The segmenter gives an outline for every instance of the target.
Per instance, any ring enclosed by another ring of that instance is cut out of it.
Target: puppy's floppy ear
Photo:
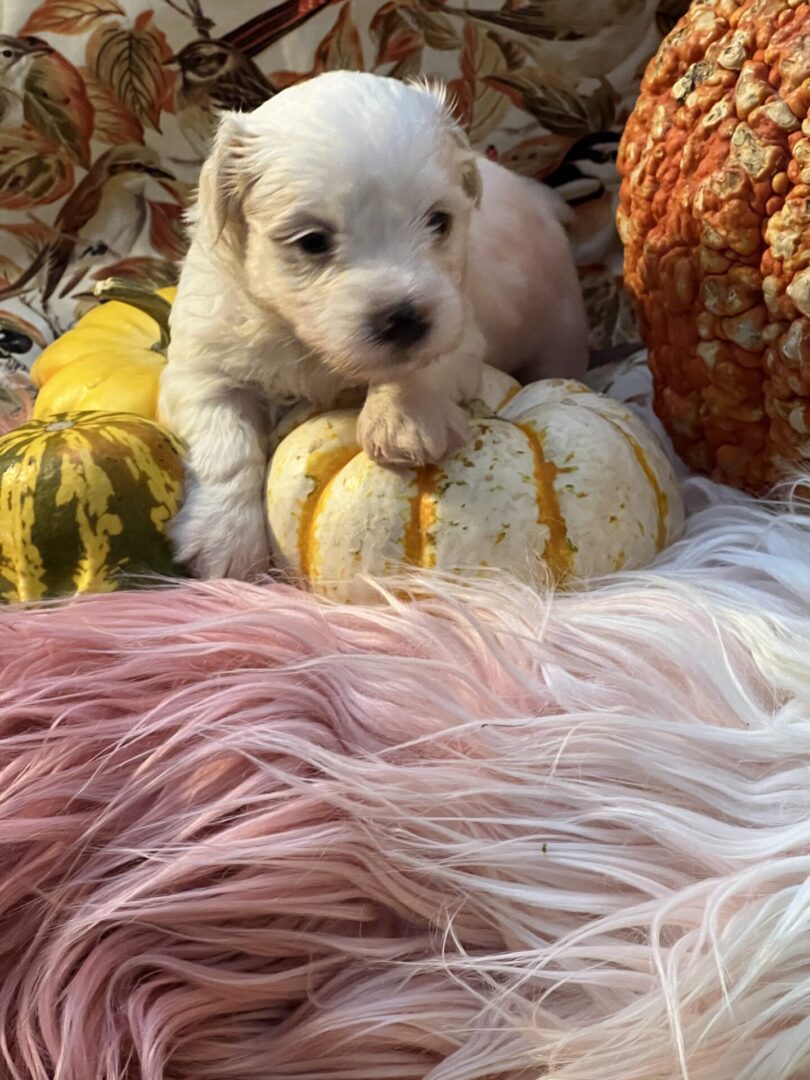
[[[246,126],[243,115],[237,112],[223,112],[220,117],[219,125],[208,157],[201,171],[198,190],[199,218],[212,232],[215,242],[224,236],[230,241],[239,244],[245,240],[246,226],[242,204],[251,182],[246,160],[252,137]]]
[[[483,182],[477,162],[477,156],[473,150],[466,134],[459,126],[454,123],[451,129],[451,135],[460,151],[460,157],[459,164],[462,189],[476,208],[480,207],[483,190]]]
[[[475,207],[480,206],[482,194],[482,181],[477,162],[477,157],[466,134],[453,115],[453,104],[449,97],[446,85],[438,80],[418,79],[411,82],[412,86],[433,99],[439,107],[446,126],[453,141],[459,152],[460,181],[463,190]]]

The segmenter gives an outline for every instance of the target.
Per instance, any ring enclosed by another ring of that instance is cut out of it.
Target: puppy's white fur
[[[408,465],[436,461],[466,440],[467,420],[458,403],[475,395],[484,361],[535,377],[582,374],[586,365],[586,324],[573,261],[561,222],[566,207],[547,190],[474,155],[449,113],[442,91],[365,74],[337,71],[293,87],[250,114],[225,114],[201,178],[197,205],[190,215],[192,239],[172,313],[172,340],[161,389],[160,415],[190,446],[191,483],[172,532],[179,557],[201,576],[246,576],[266,566],[268,546],[262,496],[268,437],[280,409],[301,398],[328,407],[346,387],[368,388],[358,427],[359,444],[381,464]],[[430,326],[423,339],[406,348],[381,341],[370,329],[379,313],[408,303]],[[333,250],[322,256],[302,252],[300,237],[315,232],[332,239]],[[436,225],[452,222],[445,236]]]

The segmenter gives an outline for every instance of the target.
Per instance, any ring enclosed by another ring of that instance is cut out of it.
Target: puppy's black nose
[[[385,309],[375,314],[370,321],[373,337],[378,343],[403,349],[412,347],[424,340],[430,329],[430,319],[416,306],[408,301]]]

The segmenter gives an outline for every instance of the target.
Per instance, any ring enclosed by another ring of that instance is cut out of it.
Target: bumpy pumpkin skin
[[[469,573],[479,568],[503,568],[523,580],[542,583],[549,576],[560,586],[619,569],[643,566],[676,535],[682,526],[683,510],[678,485],[665,455],[646,428],[623,406],[568,380],[549,380],[521,388],[507,375],[487,368],[480,401],[471,404],[473,437],[471,444],[439,465],[414,469],[385,469],[375,464],[356,446],[356,408],[289,418],[268,472],[267,505],[275,564],[296,579],[307,579],[316,591],[338,600],[363,601],[374,596],[360,575],[394,575],[405,566]]]
[[[181,503],[183,479],[182,448],[178,440],[154,422],[133,415],[91,412],[60,415],[45,421],[30,421],[0,439],[0,602],[34,601],[79,593],[116,591],[129,579],[146,573],[177,574],[164,530]]]
[[[810,4],[801,0],[698,0],[663,44],[644,77],[640,99],[627,125],[618,158],[623,179],[618,224],[625,247],[625,280],[636,301],[655,379],[657,410],[687,464],[720,480],[758,492],[787,472],[810,460],[810,30]]]

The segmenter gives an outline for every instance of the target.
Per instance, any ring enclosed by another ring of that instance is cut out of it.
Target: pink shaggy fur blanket
[[[376,609],[333,606],[286,587],[212,583],[86,599],[49,609],[0,613],[0,1076],[5,1080],[770,1080],[810,1077],[810,524],[801,506],[772,509],[691,480],[689,534],[649,572],[618,575],[581,594],[548,596],[498,578],[474,584],[428,577],[419,602],[403,603],[394,589]]]

